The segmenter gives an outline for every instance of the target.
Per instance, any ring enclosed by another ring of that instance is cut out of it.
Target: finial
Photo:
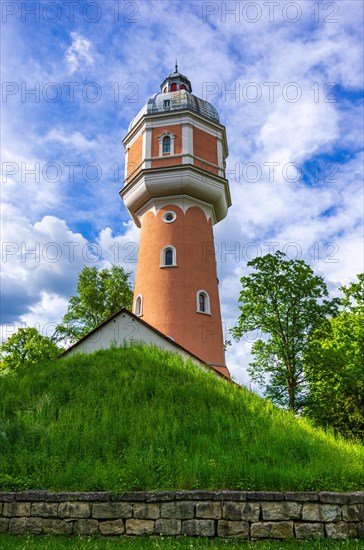
[[[178,72],[178,68],[177,59],[176,57],[175,70],[176,74]]]

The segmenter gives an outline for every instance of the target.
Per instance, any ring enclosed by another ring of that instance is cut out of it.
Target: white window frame
[[[170,245],[166,245],[162,248],[160,258],[160,267],[166,268],[175,267],[177,266],[176,257],[176,250],[174,246]],[[166,265],[165,260],[165,251],[169,249],[173,250],[172,251],[172,265]]]
[[[162,217],[163,222],[168,223],[172,223],[176,220],[177,216],[175,212],[171,211],[168,211],[164,213]],[[172,215],[172,219],[170,220],[167,219],[168,215],[169,216]]]
[[[170,156],[174,155],[174,142],[176,135],[175,135],[170,132],[165,132],[158,136],[159,144],[159,157]],[[163,153],[163,138],[168,136],[171,140],[171,145],[170,152],[168,153]]]
[[[201,289],[197,291],[196,296],[196,312],[204,314],[211,315],[210,300],[209,293],[205,290]],[[205,299],[206,311],[201,311],[200,308],[199,297],[202,292],[205,296]]]
[[[139,317],[141,317],[143,314],[143,299],[142,294],[140,294],[136,297],[134,307],[134,314]],[[138,307],[138,302],[140,299],[140,305],[139,312],[137,311]]]

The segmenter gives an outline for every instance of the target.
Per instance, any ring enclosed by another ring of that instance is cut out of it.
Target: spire
[[[178,66],[177,59],[176,57],[175,68],[175,73],[178,73]]]

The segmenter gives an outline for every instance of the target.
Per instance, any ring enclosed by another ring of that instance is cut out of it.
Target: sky
[[[66,311],[69,298],[76,292],[78,274],[84,266],[109,267],[114,263],[122,266],[134,276],[140,235],[117,192],[123,187],[124,153],[121,141],[132,119],[173,69],[177,57],[179,70],[191,80],[194,94],[214,104],[226,129],[229,147],[227,171],[233,203],[226,218],[214,227],[223,325],[226,339],[237,320],[240,278],[249,273],[248,260],[280,249],[291,259],[302,258],[326,281],[332,297],[340,294],[339,287],[353,281],[363,268],[363,3],[357,0],[321,1],[147,1],[2,1],[1,5],[2,111],[1,133],[2,201],[1,316],[2,340],[10,336],[21,326],[36,326],[42,334],[50,336]],[[249,386],[250,347],[258,334],[250,334],[227,349],[227,364],[234,378]]]

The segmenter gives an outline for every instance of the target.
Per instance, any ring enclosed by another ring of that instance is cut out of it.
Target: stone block
[[[38,502],[33,502],[31,505],[31,516],[38,516],[46,518],[57,517],[58,515],[58,503]]]
[[[15,493],[15,499],[18,501],[25,501],[30,502],[39,501],[43,501],[45,497],[47,491],[43,491],[29,490],[27,491],[22,491]]]
[[[126,519],[126,535],[150,535],[154,534],[155,530],[155,524],[153,520],[131,519]]]
[[[360,539],[364,538],[364,522],[360,522],[356,524],[357,530],[357,537]]]
[[[158,491],[154,492],[146,493],[145,501],[148,502],[157,502],[168,501],[172,501],[175,499],[176,493],[175,491]]]
[[[285,499],[288,501],[293,501],[310,502],[314,502],[319,500],[319,496],[318,493],[312,492],[286,492],[285,495]]]
[[[90,517],[91,513],[90,503],[79,502],[75,502],[65,502],[59,504],[58,513],[58,518],[86,518]]]
[[[15,497],[16,493],[14,492],[0,492],[0,502],[9,502],[15,500]]]
[[[329,523],[325,524],[325,528],[327,537],[332,539],[341,540],[345,540],[349,538],[355,538],[357,535],[357,531],[356,526],[357,525],[343,522],[337,522],[335,523]]]
[[[215,536],[215,524],[214,520],[207,519],[195,519],[191,520],[187,520],[182,522],[182,533],[186,536],[213,537]]]
[[[140,519],[158,519],[160,516],[160,505],[151,503],[138,503],[133,505],[133,517]]]
[[[79,493],[71,492],[46,492],[44,496],[44,500],[46,501],[55,502],[65,502],[74,501],[78,500],[77,497]]]
[[[285,520],[300,519],[302,510],[302,503],[282,501],[277,502],[265,502],[261,503],[262,512],[262,516],[264,521],[269,520]]]
[[[302,521],[324,522],[328,522],[337,521],[341,520],[341,508],[339,505],[331,504],[307,503],[303,504],[302,517]]]
[[[182,531],[182,524],[181,520],[175,519],[158,519],[155,524],[155,534],[159,535],[168,536],[173,536],[180,535]]]
[[[193,490],[189,491],[177,491],[175,495],[175,499],[178,500],[211,500],[213,497],[213,493],[209,491],[196,490]]]
[[[9,524],[9,519],[7,518],[0,518],[0,533],[4,533],[8,532]]]
[[[320,538],[325,536],[324,527],[323,523],[295,523],[294,527],[296,536],[297,539],[306,540]]]
[[[92,510],[92,517],[99,519],[124,519],[132,517],[132,508],[131,504],[127,503],[117,502],[111,502],[107,503],[97,503],[93,505]]]
[[[19,518],[11,518],[9,522],[9,529],[10,533],[15,534],[35,534],[37,535],[42,533],[42,518],[23,517]]]
[[[13,502],[5,502],[3,506],[3,517],[19,517],[30,516],[30,511],[31,507],[30,503],[11,501]]]
[[[60,519],[42,519],[42,526],[44,534],[52,534],[67,535],[72,534],[73,528],[73,522],[69,520],[65,519],[64,520]]]
[[[217,537],[227,538],[232,537],[248,539],[249,537],[249,523],[245,521],[237,521],[219,520],[217,530]]]
[[[356,504],[354,503],[364,504],[364,492],[362,491],[356,491],[358,492],[349,493],[349,503],[351,503]]]
[[[290,539],[294,537],[293,526],[293,521],[286,521],[284,522],[263,522],[253,523],[251,526],[250,535],[252,539],[258,539],[262,538],[267,539]]]
[[[319,495],[319,500],[324,503],[335,504],[345,504],[349,502],[349,495],[345,493],[325,492],[320,492]]]
[[[222,491],[218,491],[214,492],[213,498],[214,500],[225,501],[245,501],[247,500],[246,495],[247,495],[246,491],[220,490]]]
[[[364,521],[364,504],[348,504],[350,505],[345,505],[342,507],[342,511],[343,519],[350,522],[353,521]]]
[[[196,518],[211,519],[220,519],[222,514],[222,510],[221,503],[216,501],[207,501],[203,502],[196,502]]]
[[[186,501],[178,501],[176,502],[163,503],[161,507],[161,518],[172,519],[190,519],[194,518],[194,512],[195,506],[194,502]]]
[[[113,501],[117,502],[121,501],[138,502],[142,502],[146,501],[147,496],[148,497],[149,493],[144,492],[140,491],[129,491],[127,492],[119,493],[115,495],[111,495],[111,496],[110,500]]]
[[[76,534],[83,535],[89,535],[94,534],[98,532],[98,521],[93,519],[79,519],[75,522],[74,527],[74,531]]]
[[[259,517],[260,509],[260,505],[257,503],[233,502],[224,502],[222,509],[222,515],[223,519],[229,520],[242,521],[258,521]]]
[[[102,535],[121,535],[125,533],[125,529],[124,522],[121,518],[117,520],[99,522],[99,529]]]
[[[249,500],[258,501],[265,500],[270,501],[274,501],[278,500],[279,501],[284,499],[284,493],[278,492],[256,491],[248,491],[250,492],[246,492],[246,499]]]

